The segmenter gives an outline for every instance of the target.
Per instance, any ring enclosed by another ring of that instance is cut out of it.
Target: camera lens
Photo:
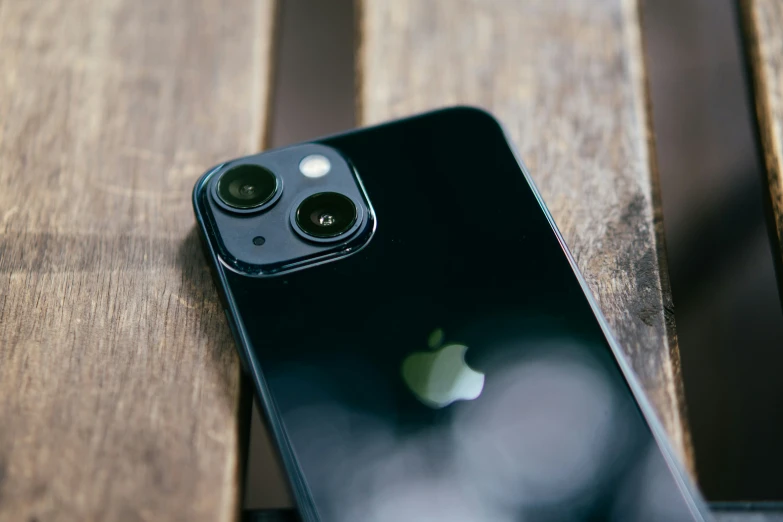
[[[216,193],[222,202],[230,207],[241,210],[253,209],[261,206],[270,201],[277,193],[279,184],[276,176],[268,170],[258,165],[245,164],[234,167],[223,174],[218,181]]]
[[[296,224],[301,231],[307,235],[320,239],[334,238],[343,234],[350,230],[356,222],[358,214],[356,206],[351,199],[341,194],[333,192],[324,192],[312,195],[303,200],[296,210],[295,217]]]

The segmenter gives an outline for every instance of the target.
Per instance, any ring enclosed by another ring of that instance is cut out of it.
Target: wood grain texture
[[[676,447],[690,462],[691,452],[684,410],[679,361],[665,257],[662,224],[642,50],[638,8],[636,0],[458,0],[447,2],[360,0],[359,9],[360,48],[358,53],[359,111],[362,125],[452,104],[470,104],[490,110],[503,122],[518,148],[603,311],[641,379]]]
[[[757,119],[764,156],[767,175],[767,192],[771,221],[773,245],[778,278],[778,290],[783,299],[783,4],[778,0],[742,0],[741,5],[746,47],[752,72]]]
[[[273,8],[267,0],[226,4],[218,0],[41,0],[0,2],[0,376],[0,520],[29,522],[179,520],[212,522],[234,520],[239,511],[241,386],[239,363],[195,231],[189,193],[199,173],[220,160],[257,151],[263,139]]]

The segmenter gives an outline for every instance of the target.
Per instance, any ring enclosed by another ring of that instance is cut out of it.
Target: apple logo
[[[415,352],[407,356],[402,363],[402,377],[407,386],[422,403],[433,408],[442,408],[458,400],[472,400],[477,398],[483,390],[485,375],[470,368],[465,361],[464,356],[468,346],[452,343],[439,347],[443,341],[444,335],[442,329],[436,329],[429,337],[428,343],[432,352]]]

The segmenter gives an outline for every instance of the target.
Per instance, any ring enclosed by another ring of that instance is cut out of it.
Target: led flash
[[[299,168],[300,172],[305,176],[309,178],[319,178],[329,173],[331,166],[329,159],[322,155],[318,154],[313,154],[307,156],[300,161]]]

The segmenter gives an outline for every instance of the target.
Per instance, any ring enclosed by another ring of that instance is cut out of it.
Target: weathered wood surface
[[[195,232],[189,194],[198,175],[212,163],[258,150],[263,139],[273,10],[270,0],[239,2],[173,0],[24,0],[0,2],[0,485],[0,521],[142,520],[225,521],[235,519],[240,507],[240,368]]]
[[[631,360],[677,449],[690,461],[690,445],[684,410],[677,341],[666,265],[662,221],[643,58],[638,7],[636,0],[483,1],[473,0],[442,2],[364,0],[360,1],[359,110],[362,125],[450,104],[472,104],[488,109],[503,122],[519,150],[609,322]]]
[[[783,298],[783,3],[779,0],[742,0],[741,5],[746,45],[753,79],[755,107],[766,167],[768,188],[767,195],[771,220],[774,253],[778,271],[778,289]]]

